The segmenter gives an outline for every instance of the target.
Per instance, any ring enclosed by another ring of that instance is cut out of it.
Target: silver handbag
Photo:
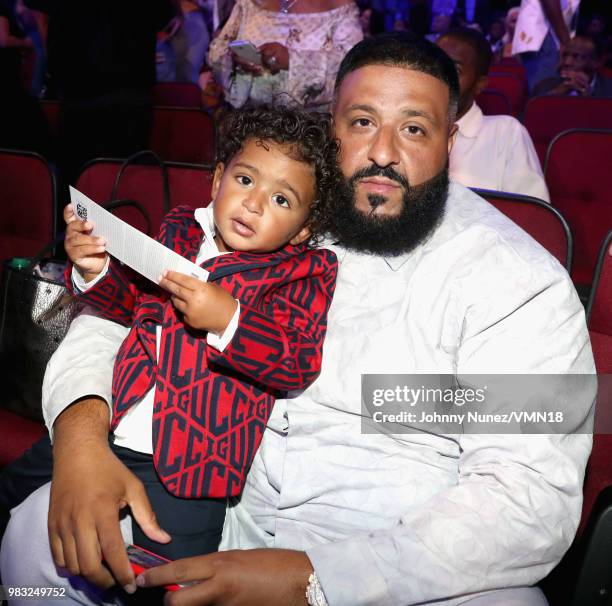
[[[1,281],[0,362],[5,378],[0,406],[30,419],[42,421],[41,400],[42,383],[47,363],[68,330],[70,324],[81,308],[80,303],[70,295],[61,278],[52,280],[43,276],[46,263],[34,258],[31,262],[22,263],[18,260],[4,262]]]

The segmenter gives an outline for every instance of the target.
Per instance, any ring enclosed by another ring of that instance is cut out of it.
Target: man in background
[[[612,98],[612,79],[597,73],[601,63],[601,54],[597,44],[592,38],[585,36],[576,36],[570,40],[563,46],[557,76],[545,79],[536,85],[532,95],[581,96],[607,98]]]
[[[44,15],[47,26],[47,47],[51,94],[60,99],[60,151],[59,164],[63,184],[73,183],[83,163],[99,156],[126,157],[149,146],[149,134],[152,121],[152,105],[151,90],[155,80],[155,56],[156,36],[180,10],[175,0],[153,0],[149,2],[125,2],[121,0],[90,1],[74,0],[26,0],[26,5]]]
[[[487,86],[487,76],[492,58],[490,45],[482,34],[472,29],[452,30],[436,42],[454,61],[459,75],[460,95],[457,119],[458,132],[450,156],[449,170],[451,178],[465,186],[529,195],[549,202],[550,198],[537,155],[529,134],[523,125],[513,117],[504,115],[484,116],[474,98]]]
[[[580,0],[522,0],[514,36],[512,51],[513,55],[519,55],[527,73],[528,85],[530,94],[536,84],[545,78],[554,76],[559,58],[559,46],[566,44],[575,30]]]

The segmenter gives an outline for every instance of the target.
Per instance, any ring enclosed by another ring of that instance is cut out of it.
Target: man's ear
[[[479,77],[476,83],[476,84],[474,92],[474,96],[476,96],[482,92],[488,85],[488,75],[484,75]]]
[[[449,156],[450,154],[453,146],[456,140],[457,134],[459,129],[457,124],[455,122],[450,129],[449,133],[447,146],[448,152]]]
[[[224,173],[225,167],[223,163],[218,163],[215,168],[211,190],[211,198],[213,202],[217,196],[220,186],[222,178]]]
[[[312,233],[310,229],[309,225],[304,225],[300,231],[290,240],[290,244],[295,246],[301,244],[309,239]]]

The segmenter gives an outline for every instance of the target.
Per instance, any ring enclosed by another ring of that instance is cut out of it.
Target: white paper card
[[[159,284],[159,278],[164,270],[170,270],[178,272],[207,281],[208,272],[115,216],[74,188],[70,186],[70,194],[73,210],[76,216],[93,224],[92,235],[105,238],[106,244],[106,250],[117,259],[155,283]]]

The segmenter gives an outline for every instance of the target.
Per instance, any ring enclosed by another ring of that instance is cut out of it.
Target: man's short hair
[[[441,37],[446,38],[451,38],[469,45],[472,49],[475,61],[474,66],[477,76],[485,76],[489,71],[493,59],[493,55],[490,44],[482,33],[474,29],[468,28],[458,28],[449,31]]]
[[[592,45],[593,50],[592,57],[597,60],[600,59],[603,54],[604,49],[601,41],[589,35],[585,34],[578,34],[570,40],[581,40],[588,43]]]
[[[363,67],[374,65],[382,65],[396,67],[404,67],[430,75],[442,81],[449,88],[449,111],[451,122],[455,120],[459,97],[459,81],[454,63],[443,51],[430,41],[406,32],[390,32],[362,40],[349,51],[340,65],[335,82],[336,93],[345,77],[352,72]]]

